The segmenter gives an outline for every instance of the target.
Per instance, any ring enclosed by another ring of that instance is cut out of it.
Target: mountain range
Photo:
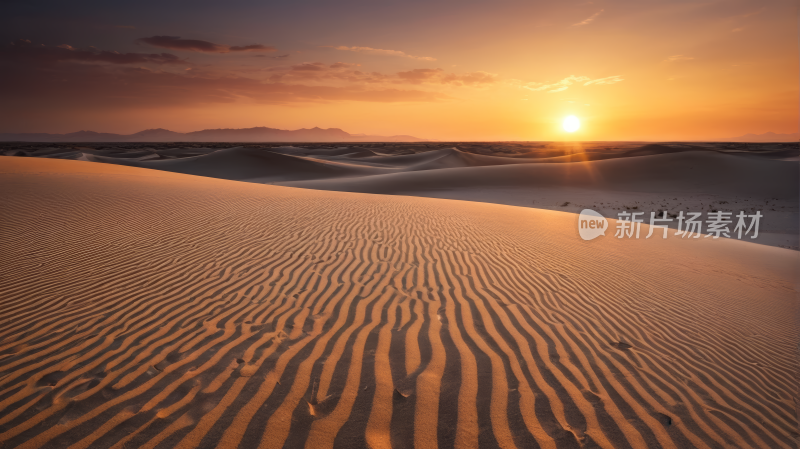
[[[110,133],[100,133],[92,131],[81,131],[65,134],[35,133],[0,133],[0,141],[53,142],[423,142],[428,140],[406,135],[382,136],[359,134],[351,134],[337,128],[322,129],[317,127],[309,129],[285,130],[263,127],[237,129],[208,129],[185,133],[181,133],[163,129],[150,129],[127,135]]]

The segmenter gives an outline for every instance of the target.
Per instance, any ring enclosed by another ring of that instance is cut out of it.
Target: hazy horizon
[[[363,138],[367,137],[384,138],[410,137],[415,140],[376,140],[372,141],[364,140],[275,140],[238,140],[234,139],[224,140],[187,140],[186,142],[200,143],[204,142],[213,143],[278,143],[282,142],[291,143],[330,143],[375,142],[396,143],[400,142],[417,143],[454,143],[491,142],[564,143],[623,142],[658,143],[672,142],[677,143],[723,142],[762,143],[796,143],[799,133],[785,134],[770,132],[759,134],[748,133],[737,136],[720,136],[716,139],[652,140],[579,140],[566,138],[558,140],[543,140],[539,139],[519,140],[447,140],[429,139],[424,136],[415,136],[405,133],[399,133],[388,135],[376,135],[357,132],[353,133],[339,128],[329,128],[309,127],[291,130],[273,128],[266,126],[258,126],[250,128],[210,128],[185,132],[179,132],[164,128],[150,128],[131,133],[115,133],[87,128],[65,133],[49,133],[41,132],[19,133],[0,133],[0,142],[13,142],[17,140],[3,139],[10,135],[67,135],[84,133],[105,134],[115,134],[121,137],[129,137],[150,132],[172,132],[186,135],[205,132],[222,131],[246,131],[262,128],[272,131],[291,132],[312,131],[316,130],[325,131],[342,131],[356,138]],[[134,140],[129,142],[167,142],[170,140]],[[19,140],[23,142],[45,142],[58,143],[58,140],[39,141],[35,140]],[[734,139],[752,136],[764,140],[736,140]],[[94,143],[107,142],[126,142],[125,140],[115,141],[85,141]],[[66,143],[80,143],[80,140],[60,141]],[[769,140],[769,138],[782,139],[786,140]]]

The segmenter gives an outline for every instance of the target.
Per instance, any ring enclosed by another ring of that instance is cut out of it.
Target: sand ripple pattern
[[[797,443],[795,328],[796,299],[789,280],[744,275],[726,261],[689,262],[681,257],[685,247],[643,246],[632,263],[619,243],[607,240],[588,246],[578,240],[568,214],[450,201],[327,192],[253,185],[168,174],[156,176],[54,173],[0,175],[2,269],[0,288],[0,447],[139,448],[418,447],[422,448],[713,447],[795,447]]]

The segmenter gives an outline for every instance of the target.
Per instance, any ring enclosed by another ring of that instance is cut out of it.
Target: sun
[[[580,128],[580,121],[575,115],[570,115],[565,118],[562,125],[565,131],[570,132],[570,133],[574,132]]]

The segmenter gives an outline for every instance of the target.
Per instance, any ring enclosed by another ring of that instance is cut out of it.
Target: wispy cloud
[[[370,85],[378,85],[382,84],[387,86],[401,84],[467,86],[478,87],[492,84],[497,81],[498,75],[482,71],[462,73],[449,73],[440,68],[431,69],[421,68],[403,71],[392,74],[362,71],[359,64],[338,62],[329,65],[321,62],[307,62],[300,64],[268,68],[269,78],[272,82],[336,83],[344,82],[349,84]]]
[[[379,49],[368,47],[363,47],[331,46],[326,46],[337,50],[357,52],[361,53],[377,55],[386,55],[402,57],[425,61],[434,61],[437,59],[430,57],[426,57],[410,55],[402,51],[385,49]]]
[[[624,80],[621,76],[611,76],[603,78],[588,81],[584,83],[584,86],[592,85],[613,84],[620,82]]]
[[[357,64],[345,62],[326,63],[310,61],[306,62],[287,60],[279,66],[248,68],[209,65],[193,66],[178,56],[168,53],[122,53],[90,47],[79,49],[67,44],[56,47],[34,44],[27,40],[20,40],[12,44],[0,45],[0,63],[4,68],[4,83],[0,83],[0,98],[19,104],[43,106],[49,104],[107,107],[196,105],[218,103],[232,103],[243,100],[267,104],[323,103],[343,101],[382,102],[434,102],[451,100],[450,91],[482,88],[497,82],[498,75],[482,71],[455,73],[439,68],[420,68],[397,72],[368,72]],[[176,37],[165,43],[189,51],[220,51],[219,47],[209,42],[184,42]],[[267,54],[265,58],[280,57]]]
[[[575,83],[580,83],[584,86],[594,85],[613,84],[620,82],[624,80],[621,76],[611,76],[592,80],[591,78],[584,76],[579,76],[571,75],[557,82],[553,83],[527,82],[527,83],[517,80],[510,80],[508,84],[521,88],[536,92],[558,93],[566,90]]]
[[[86,49],[77,49],[65,43],[55,47],[32,44],[28,39],[19,39],[11,44],[0,48],[0,60],[32,64],[50,64],[65,61],[73,61],[87,63],[127,64],[186,64],[173,54],[165,53],[156,54],[138,53],[120,53],[116,51],[108,51],[90,47]]]
[[[152,46],[174,50],[213,53],[243,52],[254,51],[272,52],[276,51],[275,47],[258,44],[254,44],[242,46],[232,46],[212,43],[207,41],[190,39],[183,39],[177,36],[153,36],[144,38],[137,39],[137,42],[147,44]]]
[[[328,68],[326,64],[319,62],[314,63],[304,63],[291,66],[291,70],[298,71],[324,71]]]
[[[113,64],[89,64],[73,62],[62,62],[48,70],[41,70],[41,66],[25,63],[6,64],[4,83],[0,83],[0,92],[5,104],[33,105],[39,108],[70,107],[79,104],[84,107],[155,107],[194,106],[206,104],[229,104],[244,99],[263,104],[325,103],[347,101],[390,103],[403,102],[434,102],[452,99],[446,93],[388,85],[371,85],[364,83],[349,83],[345,85],[312,85],[300,82],[273,82],[246,77],[234,73],[228,74],[197,73],[193,70],[176,72]]]
[[[587,25],[594,21],[604,10],[602,8],[601,10],[592,15],[586,19],[580,22],[574,24],[571,26],[582,26]]]
[[[673,62],[691,60],[696,59],[693,57],[691,57],[683,55],[677,54],[679,55],[674,55],[669,57],[664,60],[664,62]]]
[[[543,91],[550,93],[557,93],[566,90],[571,85],[577,82],[580,83],[590,81],[591,79],[585,76],[576,76],[572,75],[557,82],[549,84],[535,82],[531,82],[520,85],[520,87],[536,92]]]
[[[449,84],[461,86],[473,86],[491,84],[497,80],[497,75],[490,73],[481,71],[462,74],[450,74],[446,73],[441,69],[415,69],[408,71],[397,73],[398,81],[411,83],[413,84],[428,83]]]
[[[497,80],[499,75],[482,71],[480,71],[462,74],[448,74],[442,77],[442,83],[446,84],[463,85],[472,86],[494,84]]]

